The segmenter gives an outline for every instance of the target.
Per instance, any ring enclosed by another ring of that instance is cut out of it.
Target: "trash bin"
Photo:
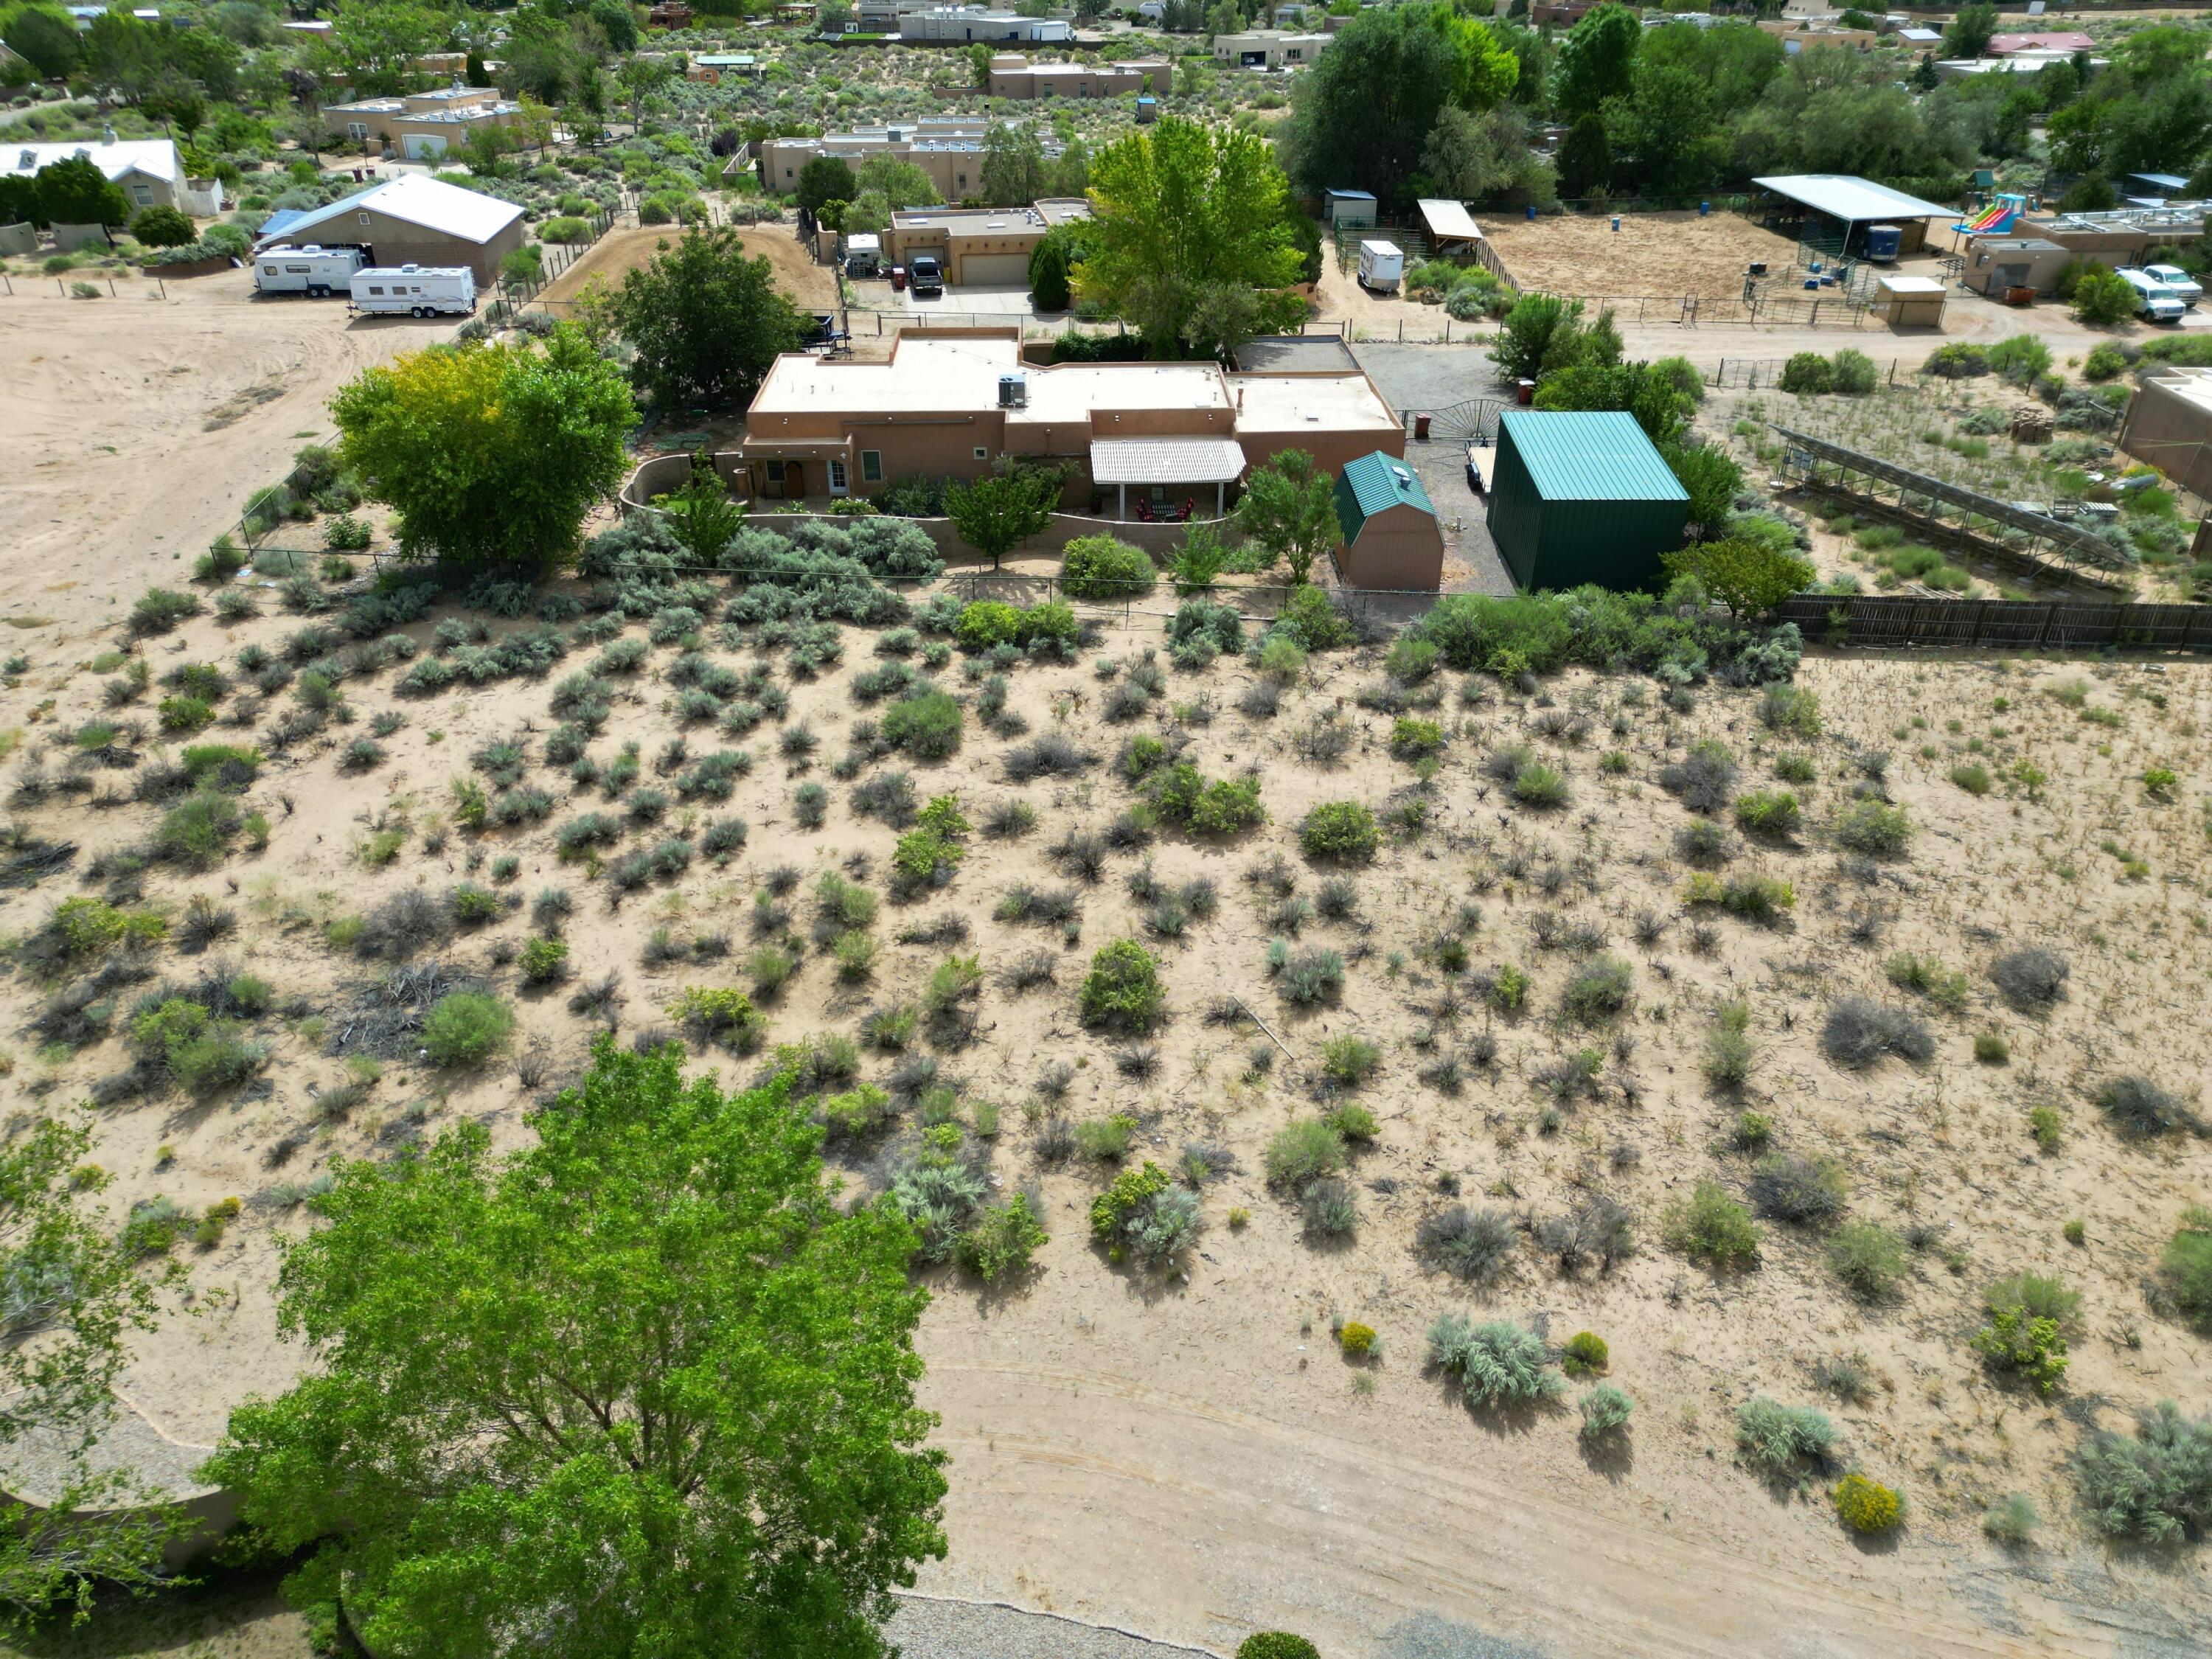
[[[1710,211],[1710,202],[1706,200],[1701,200],[1698,208],[1699,217],[1709,216]]]
[[[1431,432],[1431,415],[1428,412],[1416,412],[1413,417],[1414,429],[1413,434],[1416,441],[1425,441],[1429,440]]]
[[[1534,380],[1526,378],[1516,380],[1516,401],[1522,407],[1532,406],[1536,383]]]
[[[1526,206],[1526,217],[1528,222],[1534,222],[1537,216],[1537,208],[1532,204]]]
[[[1611,227],[1613,232],[1616,233],[1620,232],[1621,223],[1620,216],[1617,215],[1612,216]]]

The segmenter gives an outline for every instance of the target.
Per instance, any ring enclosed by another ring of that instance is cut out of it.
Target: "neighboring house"
[[[1986,56],[2008,58],[2025,52],[2054,52],[2066,55],[2093,51],[2096,43],[2087,33],[2075,31],[1996,34],[1991,37]]]
[[[1440,586],[1443,545],[1436,511],[1418,476],[1398,457],[1380,450],[1349,461],[1337,474],[1334,501],[1343,541],[1334,556],[1343,580],[1349,586],[1393,591],[1434,591]]]
[[[2075,257],[2057,243],[2043,238],[2008,235],[1974,239],[1970,244],[1960,279],[1963,287],[2000,299],[2008,289],[2027,288],[2042,295],[2056,291],[2057,272]]]
[[[942,9],[942,0],[859,0],[854,9],[858,27],[862,32],[897,33],[900,18],[909,14]]]
[[[990,95],[1025,100],[1045,97],[1085,98],[1117,96],[1149,91],[1164,93],[1170,88],[1171,65],[1166,58],[1130,59],[1111,64],[1088,64],[1069,62],[1032,63],[1024,55],[1001,53],[991,58],[988,90]]]
[[[1066,19],[1024,17],[1015,14],[992,12],[978,8],[934,7],[927,10],[906,13],[897,19],[900,39],[911,43],[930,44],[1008,41],[1034,43],[1073,41],[1073,26]]]
[[[740,484],[757,498],[876,494],[891,482],[914,477],[977,478],[1004,456],[1066,462],[1073,469],[1062,501],[1079,511],[1096,503],[1117,518],[1141,516],[1146,502],[1219,510],[1247,468],[1295,447],[1332,471],[1374,450],[1401,454],[1405,434],[1397,415],[1363,372],[1236,374],[1210,362],[1024,363],[1017,328],[910,329],[899,335],[888,362],[826,360],[803,353],[779,356],[750,407],[738,457]]]
[[[1870,52],[1880,41],[1879,31],[1870,28],[1846,28],[1829,24],[1782,19],[1759,19],[1755,25],[1759,30],[1782,39],[1786,56],[1821,46],[1860,52]]]
[[[1528,19],[1530,27],[1547,25],[1561,30],[1571,28],[1600,3],[1602,0],[1534,0],[1528,8]]]
[[[1662,577],[1662,555],[1680,546],[1687,514],[1688,495],[1632,416],[1627,413],[1513,410],[1501,415],[1487,514],[1488,528],[1500,557],[1522,591],[1564,590],[1588,583],[1622,590],[1654,587]]]
[[[33,175],[47,165],[80,155],[92,160],[108,179],[121,187],[131,211],[156,205],[173,207],[197,217],[211,217],[223,211],[224,192],[220,180],[185,179],[174,143],[168,139],[121,141],[109,131],[100,140],[53,143],[24,143],[0,136],[0,172],[13,175]]]
[[[687,81],[708,84],[719,84],[726,78],[738,80],[761,77],[765,67],[754,54],[698,54],[690,58],[685,72]]]
[[[692,8],[680,0],[660,0],[660,3],[653,5],[647,12],[647,27],[674,31],[689,29],[695,15]]]
[[[503,256],[524,244],[525,227],[520,207],[419,173],[405,173],[292,217],[274,233],[264,226],[254,252],[280,243],[362,246],[374,265],[466,266],[482,286],[495,282]]]
[[[762,186],[775,194],[791,193],[808,161],[828,155],[845,161],[856,173],[869,158],[887,155],[918,166],[930,177],[940,197],[954,203],[979,192],[989,118],[962,116],[934,118],[813,137],[773,137],[760,142],[757,165]],[[1043,151],[1049,159],[1061,153],[1057,141],[1046,137]]]
[[[2135,206],[2099,213],[2057,213],[2051,210],[2018,216],[2003,237],[1991,240],[1997,243],[2017,239],[2035,239],[2057,245],[2069,258],[2090,259],[2114,267],[2140,264],[2151,248],[2193,242],[2204,235],[2204,211],[2203,207],[2178,205]],[[1967,271],[1974,270],[1974,256],[1984,245],[1984,239],[1975,239],[1967,248]]]
[[[889,264],[910,265],[915,254],[932,254],[939,259],[946,283],[952,286],[1027,286],[1030,257],[1051,227],[1091,217],[1088,201],[1071,198],[1042,200],[1028,208],[997,209],[929,208],[895,212],[882,238],[883,258]]]
[[[1252,69],[1281,69],[1311,64],[1333,40],[1331,34],[1314,33],[1291,33],[1280,30],[1259,30],[1215,36],[1212,52],[1218,62]]]
[[[467,143],[473,133],[488,129],[513,127],[520,120],[520,105],[505,100],[495,88],[454,85],[429,92],[369,99],[325,106],[323,118],[358,143],[376,141],[386,153],[413,160],[433,160]]]

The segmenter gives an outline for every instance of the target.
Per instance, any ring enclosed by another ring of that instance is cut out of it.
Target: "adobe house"
[[[940,262],[945,280],[953,287],[988,285],[1027,287],[1030,256],[1051,228],[1091,217],[1089,203],[1082,198],[1048,198],[1026,208],[993,209],[921,208],[895,211],[882,239],[884,263],[910,266],[916,254],[933,254]]]
[[[989,65],[988,90],[990,96],[1024,100],[1049,97],[1093,98],[1170,90],[1172,67],[1166,58],[1134,59],[1091,64],[1064,61],[1032,63],[1025,55],[1015,53],[994,54]]]
[[[1015,328],[925,328],[902,331],[887,362],[826,360],[799,352],[779,356],[750,407],[736,462],[736,486],[757,499],[876,495],[893,482],[915,477],[969,480],[985,475],[1002,456],[1061,462],[1071,468],[1063,505],[1127,520],[1161,511],[1218,516],[1245,471],[1289,448],[1305,450],[1330,472],[1376,450],[1402,456],[1405,431],[1396,414],[1364,373],[1230,374],[1212,362],[1024,364]]]
[[[1334,554],[1340,574],[1347,586],[1390,591],[1436,591],[1440,586],[1443,547],[1436,511],[1418,476],[1399,458],[1380,450],[1352,459],[1338,472],[1333,497],[1344,541]]]

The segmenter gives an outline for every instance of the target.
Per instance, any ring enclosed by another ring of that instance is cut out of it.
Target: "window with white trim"
[[[861,480],[866,483],[878,483],[883,480],[882,455],[880,450],[863,449],[860,454]]]

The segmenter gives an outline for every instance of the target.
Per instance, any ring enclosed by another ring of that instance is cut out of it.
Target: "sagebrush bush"
[[[1750,1181],[1750,1195],[1761,1215],[1803,1225],[1820,1225],[1833,1221],[1841,1214],[1849,1187],[1841,1166],[1828,1157],[1773,1153],[1760,1160]]]
[[[2212,1526],[2212,1419],[2185,1416],[2172,1401],[2160,1401],[2154,1408],[2139,1413],[2134,1438],[2104,1431],[2090,1435],[2075,1455],[2072,1467],[2081,1500],[2100,1529],[2111,1536],[2160,1545],[2200,1540]]]
[[[425,1018],[422,1030],[422,1045],[433,1064],[447,1069],[478,1065],[507,1044],[516,1022],[513,1009],[500,998],[485,993],[456,991],[441,997]]]
[[[1837,1433],[1827,1415],[1813,1408],[1786,1406],[1765,1395],[1755,1395],[1737,1409],[1736,1439],[1748,1462],[1772,1475],[1790,1472],[1802,1462],[1824,1462],[1833,1447]]]
[[[1474,1284],[1489,1284],[1502,1273],[1517,1247],[1520,1233],[1508,1216],[1486,1209],[1472,1211],[1460,1203],[1423,1218],[1416,1228],[1416,1249],[1419,1255],[1461,1279]]]
[[[2152,1139],[2184,1128],[2202,1133],[2203,1126],[2198,1115],[2176,1095],[2143,1077],[2130,1074],[2112,1079],[2100,1085],[2094,1099],[2120,1135],[2129,1139]]]
[[[1890,1007],[1865,998],[1852,996],[1834,1006],[1824,1024],[1821,1035],[1821,1048],[1833,1063],[1846,1069],[1860,1071],[1891,1054],[1918,1065],[1934,1058],[1936,1041],[1925,1024],[1906,1011]]]
[[[2166,1249],[2159,1271],[2159,1282],[2177,1310],[2202,1334],[2212,1334],[2212,1210],[2193,1205],[2184,1208],[2176,1232]]]
[[[1344,1137],[1333,1123],[1318,1118],[1296,1120],[1273,1136],[1264,1155],[1264,1165],[1269,1183],[1297,1191],[1343,1169],[1346,1157]]]
[[[1633,1400],[1624,1391],[1610,1383],[1599,1383],[1586,1392],[1577,1404],[1583,1421],[1577,1432],[1584,1442],[1594,1442],[1624,1432],[1633,1412]]]
[[[1550,1367],[1548,1349],[1541,1336],[1527,1328],[1499,1320],[1473,1326],[1462,1316],[1449,1314],[1440,1316],[1428,1330],[1429,1364],[1459,1380],[1468,1404],[1478,1407],[1528,1406],[1557,1397],[1564,1389],[1564,1381]]]
[[[2014,951],[1997,958],[1990,968],[1990,977],[2008,1003],[2021,1012],[2033,1012],[2053,1004],[2063,997],[2069,969],[2065,958],[2039,946]]]

